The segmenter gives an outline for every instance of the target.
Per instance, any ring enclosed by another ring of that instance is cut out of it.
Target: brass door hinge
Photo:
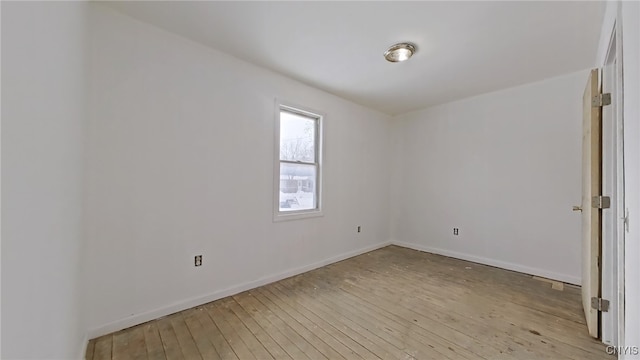
[[[605,94],[600,94],[592,96],[592,107],[599,107],[609,105],[611,104],[611,94],[609,93],[603,93]]]
[[[592,207],[595,208],[602,209],[606,209],[610,208],[610,205],[611,201],[609,196],[596,196],[592,197]]]
[[[603,298],[592,297],[591,300],[591,307],[596,310],[604,312],[608,312],[610,304],[609,300],[601,299]]]

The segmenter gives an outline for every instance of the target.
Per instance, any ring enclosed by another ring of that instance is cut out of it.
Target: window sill
[[[303,211],[289,212],[291,213],[285,212],[276,212],[272,221],[277,222],[295,220],[311,218],[324,216],[322,210],[311,210],[309,211]]]

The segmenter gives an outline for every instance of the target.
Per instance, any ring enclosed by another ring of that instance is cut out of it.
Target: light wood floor
[[[376,359],[609,359],[602,344],[588,336],[580,303],[580,288],[565,285],[562,291],[552,289],[550,283],[533,279],[527,275],[394,246],[384,248],[303,274],[92,340],[88,346],[87,359]]]

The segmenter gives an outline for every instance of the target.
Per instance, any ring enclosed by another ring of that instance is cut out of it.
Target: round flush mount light
[[[415,52],[416,48],[414,44],[406,42],[402,43],[399,43],[391,46],[384,54],[385,59],[390,62],[400,62],[408,60]]]

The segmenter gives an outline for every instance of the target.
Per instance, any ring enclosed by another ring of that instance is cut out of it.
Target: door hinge
[[[591,307],[596,310],[604,312],[608,312],[610,303],[609,300],[601,299],[603,298],[592,297],[591,300]]]
[[[611,104],[611,94],[609,93],[603,93],[605,94],[600,94],[592,96],[592,107],[599,107],[609,105]]]
[[[595,196],[593,197],[592,198],[592,207],[595,208],[602,209],[606,209],[610,208],[610,197],[608,196]]]

